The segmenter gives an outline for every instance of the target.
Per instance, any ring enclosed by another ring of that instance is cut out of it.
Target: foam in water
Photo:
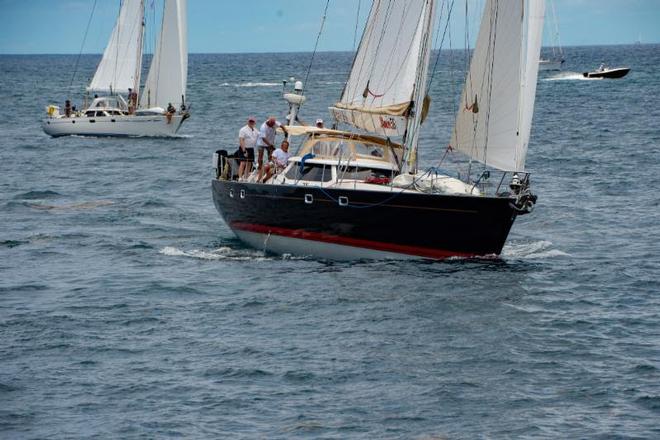
[[[525,243],[520,243],[508,242],[503,249],[501,256],[506,259],[541,259],[566,256],[570,256],[570,255],[560,250],[552,248],[552,242],[542,240]]]
[[[590,78],[584,77],[582,73],[572,72],[562,72],[551,77],[545,78],[544,81],[560,81],[564,80],[587,81],[599,81],[604,78]]]
[[[267,258],[263,252],[254,250],[238,250],[225,246],[210,251],[204,250],[199,250],[195,249],[187,251],[176,248],[177,247],[167,246],[160,250],[158,253],[169,256],[180,256],[206,260],[222,260],[245,261],[261,261],[272,260],[272,258]]]

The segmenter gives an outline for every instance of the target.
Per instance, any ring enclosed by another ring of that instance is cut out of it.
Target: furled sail
[[[434,10],[434,0],[374,0],[370,13],[351,71],[340,100],[329,110],[336,120],[371,132],[387,136],[403,135],[407,129],[408,120],[414,105],[415,86],[425,87],[426,78],[419,75],[420,65],[427,59],[428,43],[428,34]]]
[[[143,24],[144,11],[143,0],[123,0],[118,17],[109,42],[105,50],[101,61],[87,90],[103,92],[127,93],[129,88],[136,88],[139,82],[139,75],[141,67],[142,50]]]
[[[188,60],[187,41],[187,17],[186,6],[187,0],[165,0],[161,33],[152,61],[146,82],[144,86],[140,103],[142,107],[159,107],[166,108],[170,102],[178,108],[185,100],[187,81]]]
[[[528,142],[530,135],[535,96],[545,5],[543,0],[487,0],[478,37],[465,83],[450,145],[455,150],[461,151],[473,159],[502,170],[524,170]]]

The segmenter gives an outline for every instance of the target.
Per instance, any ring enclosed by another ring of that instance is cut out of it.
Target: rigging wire
[[[69,87],[70,89],[72,85],[77,71],[82,53],[91,23],[95,11],[97,0],[94,1],[92,8],[88,21],[81,46],[78,56],[75,63],[70,82]]]
[[[356,19],[354,34],[353,45],[353,51],[357,50],[356,49],[356,42],[358,29],[359,23],[361,4],[361,0],[358,0],[358,5]]]
[[[303,84],[303,90],[306,88],[308,79],[312,68],[313,63],[317,50],[321,34],[322,34],[327,15],[328,8],[329,6],[330,0],[327,0],[326,3],[321,21],[319,32],[318,32],[314,48],[306,74],[304,83]]]
[[[433,81],[437,68],[440,57],[442,46],[443,48],[444,41],[448,31],[451,16],[454,5],[455,0],[452,0],[450,5],[448,6],[447,19],[442,35],[439,47],[437,44],[438,35],[436,35],[436,47],[438,52],[436,58],[431,74],[428,85],[427,90],[430,90],[431,85]],[[440,24],[442,20],[442,14],[443,8],[441,8],[441,12],[439,22]]]

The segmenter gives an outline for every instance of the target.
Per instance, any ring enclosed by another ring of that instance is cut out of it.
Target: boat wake
[[[501,257],[506,260],[510,259],[515,260],[542,259],[569,256],[571,255],[555,248],[550,241],[540,240],[542,241],[524,242],[522,243],[510,242],[506,244],[501,253]]]
[[[195,249],[186,251],[172,246],[168,246],[161,249],[159,253],[167,256],[186,257],[203,260],[218,260],[241,261],[261,261],[274,260],[275,258],[266,256],[264,252],[248,249],[236,249],[226,246],[221,247],[213,250],[201,250]]]
[[[603,78],[590,78],[584,77],[582,73],[572,72],[562,72],[552,76],[544,79],[544,81],[564,81],[568,80],[581,81],[598,81]]]

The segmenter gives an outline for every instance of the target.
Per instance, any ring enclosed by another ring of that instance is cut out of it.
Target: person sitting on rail
[[[289,159],[291,155],[288,151],[289,143],[287,140],[283,140],[281,144],[280,148],[276,149],[272,154],[272,160],[267,164],[265,168],[266,176],[263,181],[264,183],[271,178],[273,174],[279,173],[286,168]]]

